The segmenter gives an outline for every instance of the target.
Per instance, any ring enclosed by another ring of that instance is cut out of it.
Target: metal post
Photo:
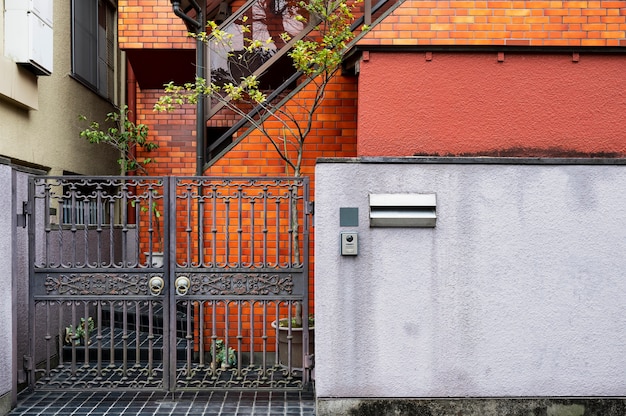
[[[196,127],[197,155],[196,176],[202,176],[204,168],[206,143],[205,138],[206,133],[205,112],[205,97],[202,93],[198,98],[197,103],[197,125]],[[197,39],[196,49],[196,78],[205,78],[204,70],[205,50],[202,40]],[[202,11],[198,17],[200,22],[203,22],[204,18],[204,14]]]

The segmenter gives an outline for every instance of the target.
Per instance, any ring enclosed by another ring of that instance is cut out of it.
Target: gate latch
[[[28,215],[32,214],[31,213],[30,210],[30,206],[28,202],[23,200],[22,205],[22,212],[21,214],[17,214],[17,226],[20,227],[25,228],[27,227],[28,219]]]

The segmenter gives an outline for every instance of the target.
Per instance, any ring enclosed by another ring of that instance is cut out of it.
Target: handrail
[[[207,154],[218,148],[236,132],[250,123],[247,117],[243,117],[232,126],[216,140],[211,143],[207,148]],[[379,0],[371,9],[369,17],[364,15],[355,20],[349,28],[354,31],[369,20],[371,23],[371,17],[386,5],[391,0]],[[297,71],[286,80],[267,97],[266,101],[274,100],[299,78],[304,73]],[[209,167],[231,148],[229,147],[204,165],[203,171]],[[263,105],[256,105],[247,115],[252,118],[263,110]],[[239,137],[237,142],[239,142],[255,129],[251,126],[246,132]],[[297,89],[298,92],[306,83],[302,83]],[[367,2],[371,4],[371,0],[363,0]],[[250,0],[253,2],[258,0]],[[263,118],[259,121],[264,121]]]

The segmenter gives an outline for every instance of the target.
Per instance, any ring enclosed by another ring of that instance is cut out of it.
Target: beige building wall
[[[0,1],[0,156],[11,159],[15,163],[46,169],[52,176],[68,172],[89,175],[118,174],[117,154],[113,149],[91,144],[79,136],[79,132],[87,126],[87,122],[79,121],[79,115],[85,115],[88,119],[102,122],[106,114],[114,109],[113,103],[94,92],[71,76],[71,2],[66,0],[53,0],[53,70],[50,76],[35,76],[5,56],[4,21],[5,0]],[[123,102],[124,83],[117,80],[114,99],[118,105]],[[119,52],[116,66],[120,71],[123,67]]]

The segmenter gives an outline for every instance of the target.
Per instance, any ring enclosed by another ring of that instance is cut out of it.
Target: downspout
[[[127,115],[129,121],[136,124],[136,116],[137,102],[136,98],[137,84],[136,78],[132,67],[127,57],[126,59],[126,65],[127,69],[126,74],[126,93],[128,110]],[[128,220],[128,224],[134,224],[136,221],[135,210],[130,208],[127,210]],[[132,146],[128,151],[134,156],[136,156],[136,147]],[[127,173],[128,176],[132,176],[136,173],[133,171]]]
[[[204,95],[199,95],[197,102],[196,131],[196,176],[202,176],[204,170],[206,125],[205,120],[205,99]],[[196,21],[187,15],[180,5],[180,1],[171,1],[174,14],[183,20],[189,32],[197,34],[201,32],[204,28],[204,20],[206,5],[201,7],[195,0],[190,0],[191,6],[196,12]],[[205,61],[204,45],[201,39],[197,38],[196,43],[196,79],[201,78],[205,79],[204,69]]]

